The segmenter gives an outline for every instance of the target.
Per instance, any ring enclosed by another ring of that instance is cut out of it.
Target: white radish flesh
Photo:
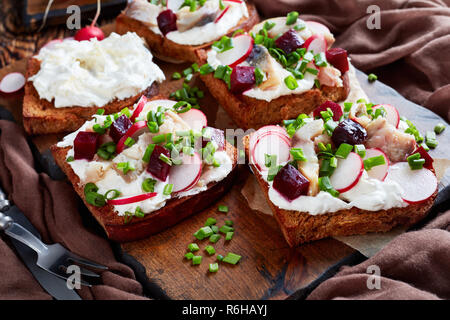
[[[397,109],[393,106],[388,104],[384,104],[382,105],[377,105],[372,108],[374,110],[378,109],[382,107],[385,109],[386,113],[386,118],[387,122],[391,124],[395,127],[398,128],[399,123],[400,119],[399,113]]]
[[[369,177],[377,179],[381,181],[384,181],[387,175],[389,167],[389,160],[385,153],[381,150],[377,148],[373,148],[371,149],[367,149],[366,152],[365,156],[363,160],[365,160],[372,157],[383,156],[385,160],[385,164],[372,167],[371,169],[367,171],[367,173]]]
[[[390,166],[386,181],[395,181],[402,189],[402,197],[404,201],[411,204],[423,202],[427,200],[433,195],[437,188],[438,182],[436,176],[431,170],[424,168],[417,170],[411,170],[407,162],[399,162]]]
[[[329,28],[322,24],[318,22],[312,21],[305,21],[305,23],[309,29],[310,29],[313,34],[320,34],[324,35],[331,34]]]
[[[244,61],[250,54],[253,48],[253,38],[248,35],[240,35],[233,38],[232,39],[233,48],[223,52],[217,54],[217,59],[224,65],[228,65],[233,67]]]
[[[337,167],[334,172],[330,177],[330,181],[333,187],[338,191],[342,193],[347,191],[353,188],[357,184],[361,177],[364,170],[363,162],[361,158],[357,153],[351,152],[346,159],[338,159]]]
[[[207,119],[205,114],[201,111],[197,109],[190,109],[189,111],[182,113],[177,114],[194,130],[197,131],[201,131],[202,128],[207,126]]]
[[[265,171],[269,169],[265,165],[265,154],[272,155],[276,155],[277,164],[283,163],[289,160],[290,156],[290,145],[289,140],[286,139],[281,135],[277,133],[270,133],[270,132],[261,135],[255,142],[252,150],[251,148],[252,161],[255,166],[261,171]]]
[[[262,127],[256,131],[250,136],[249,145],[253,146],[256,140],[261,136],[269,132],[275,132],[285,136],[289,141],[290,139],[284,127],[279,126],[275,125],[268,125],[263,127]]]
[[[26,81],[24,76],[21,73],[15,72],[8,74],[4,76],[0,83],[0,91],[6,93],[13,93],[19,91],[24,86]]]
[[[181,154],[181,160],[184,162],[180,165],[173,165],[170,170],[169,177],[169,183],[173,184],[173,192],[177,192],[186,191],[190,189],[195,186],[199,179],[201,175],[202,169],[202,161],[200,156],[196,151],[192,156],[187,154]]]
[[[121,153],[125,148],[125,141],[130,137],[135,141],[137,140],[140,135],[146,132],[148,132],[147,123],[146,121],[138,121],[131,126],[123,137],[118,141],[116,149],[117,154]]]
[[[326,52],[327,48],[327,43],[323,35],[318,34],[314,34],[306,40],[303,46],[304,47],[309,51],[313,51],[314,55],[322,52]]]

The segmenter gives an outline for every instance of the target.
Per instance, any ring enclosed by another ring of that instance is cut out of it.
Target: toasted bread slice
[[[388,210],[370,211],[361,209],[354,207],[350,209],[342,210],[323,214],[313,215],[303,212],[281,209],[272,203],[268,194],[269,185],[260,174],[257,168],[253,165],[249,164],[272,211],[274,216],[278,222],[285,238],[289,245],[293,247],[306,242],[334,236],[345,236],[363,234],[371,232],[386,232],[399,225],[410,226],[424,218],[431,207],[437,194],[437,189],[431,197],[424,202],[416,204],[411,204],[406,207],[398,208],[392,208]],[[249,154],[249,136],[244,136],[243,141],[247,158]]]
[[[282,96],[270,101],[261,100],[243,95],[235,95],[229,91],[225,82],[220,79],[214,77],[213,73],[200,76],[203,81],[210,92],[217,100],[238,126],[244,129],[257,129],[265,125],[279,123],[283,120],[295,118],[298,114],[311,112],[318,106],[328,100],[337,102],[346,99],[350,90],[348,72],[342,76],[343,86],[339,87],[331,87],[322,85],[320,89],[314,88],[301,94],[294,94]],[[200,65],[207,62],[207,53],[204,49],[197,51]]]
[[[119,34],[124,34],[129,31],[134,32],[145,39],[153,55],[159,59],[171,62],[182,62],[184,61],[193,62],[197,61],[196,49],[197,50],[209,47],[214,42],[209,42],[198,46],[182,45],[172,41],[152,31],[142,22],[126,15],[124,11],[116,18],[116,32]],[[241,29],[248,32],[252,27],[260,21],[258,14],[254,5],[250,3],[246,3],[247,5],[249,16],[248,18],[243,17],[236,26],[229,30],[228,34],[231,34],[235,31]]]
[[[143,218],[134,218],[128,223],[124,223],[124,217],[118,216],[114,210],[113,206],[108,204],[103,207],[97,207],[87,203],[84,194],[84,186],[80,184],[80,180],[66,160],[70,147],[60,148],[55,145],[51,147],[51,150],[56,162],[64,172],[78,194],[91,212],[94,217],[104,229],[109,239],[120,242],[124,242],[138,240],[159,232],[177,223],[193,214],[206,208],[215,201],[232,186],[233,178],[236,171],[237,161],[237,150],[225,140],[225,149],[233,163],[233,168],[229,175],[220,181],[208,184],[207,190],[197,194],[180,198],[174,198],[167,201],[164,207],[158,210],[145,215]]]
[[[145,90],[131,97],[121,100],[116,99],[106,105],[97,107],[79,107],[79,106],[59,108],[55,108],[53,103],[39,97],[38,93],[31,81],[27,81],[25,85],[25,93],[23,103],[23,122],[25,129],[28,134],[46,134],[66,132],[71,132],[76,130],[87,120],[101,108],[105,109],[105,114],[110,114],[118,112],[125,107],[134,104],[142,95],[153,96],[158,93],[158,84],[155,82]],[[38,72],[40,69],[40,61],[35,58],[30,58],[28,62],[26,75],[27,79]]]

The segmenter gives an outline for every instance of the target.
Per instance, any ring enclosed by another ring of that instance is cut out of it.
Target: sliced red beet
[[[297,198],[302,195],[306,195],[310,184],[309,180],[300,173],[295,167],[288,163],[278,172],[274,179],[273,185],[274,189],[291,201]]]
[[[254,72],[255,68],[248,66],[236,66],[233,70],[230,77],[230,90],[235,94],[240,94],[245,91],[251,88],[256,82]]]
[[[335,147],[339,147],[342,143],[346,143],[351,145],[362,144],[366,140],[367,136],[367,132],[364,127],[363,127],[357,122],[350,119],[346,119],[341,122],[338,125],[334,130],[331,138],[335,146]]]
[[[114,122],[110,127],[110,129],[109,134],[116,144],[124,135],[125,135],[128,130],[133,124],[129,118],[125,115],[122,115],[116,120]]]
[[[149,172],[155,177],[162,181],[166,180],[169,173],[170,167],[170,165],[160,159],[160,155],[163,154],[168,157],[170,157],[170,151],[167,149],[159,145],[156,145],[150,157],[150,159],[147,167],[147,171]]]
[[[93,132],[80,131],[75,138],[74,143],[74,159],[83,159],[92,160],[97,151],[97,148],[100,134]]]
[[[160,30],[164,36],[169,32],[177,30],[177,23],[176,25],[177,17],[176,15],[172,10],[168,9],[164,11],[163,11],[158,15],[157,20],[158,26]]]
[[[433,163],[434,161],[425,149],[421,146],[415,150],[412,154],[414,154],[419,153],[421,156],[421,158],[425,159],[425,162],[423,166],[424,167],[428,169],[434,168],[433,167]]]
[[[326,51],[326,58],[329,63],[339,70],[340,70],[341,74],[343,74],[349,70],[349,65],[347,57],[347,52],[345,49],[339,48],[332,48]]]
[[[210,127],[206,127],[205,130],[207,130],[208,134],[206,134],[210,137],[203,137],[202,142],[202,147],[205,147],[207,143],[211,141],[215,143],[217,146],[217,150],[219,150],[219,151],[224,149],[225,141],[224,134],[223,130],[218,129]]]
[[[275,41],[276,46],[281,49],[287,54],[288,54],[294,51],[298,48],[299,48],[304,44],[304,40],[298,36],[297,32],[293,29],[291,29],[287,31],[282,35]]]
[[[332,101],[329,100],[319,106],[314,110],[313,115],[316,119],[316,117],[322,118],[320,112],[322,111],[326,111],[329,107],[333,113],[333,119],[334,121],[338,121],[341,117],[343,114],[342,109],[340,105]]]

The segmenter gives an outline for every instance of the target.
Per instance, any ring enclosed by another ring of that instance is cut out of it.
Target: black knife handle
[[[6,196],[0,188],[0,212],[5,212],[9,210],[10,208],[10,202],[8,200]]]

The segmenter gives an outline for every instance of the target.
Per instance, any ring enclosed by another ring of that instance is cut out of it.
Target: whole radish
[[[98,0],[97,3],[97,11],[93,21],[92,22],[90,26],[87,26],[81,29],[75,34],[74,39],[78,41],[88,40],[92,38],[96,38],[100,41],[104,39],[105,37],[103,31],[99,28],[95,26],[97,20],[100,14],[101,6],[100,0]]]

